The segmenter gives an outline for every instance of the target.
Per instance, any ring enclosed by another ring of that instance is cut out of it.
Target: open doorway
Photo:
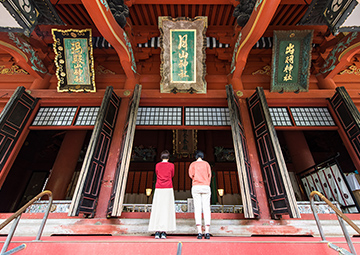
[[[152,193],[154,189],[156,180],[155,171],[155,164],[160,161],[160,152],[166,149],[175,154],[169,159],[175,166],[175,173],[173,181],[175,200],[181,203],[185,203],[188,198],[192,198],[191,193],[191,180],[188,174],[189,164],[195,160],[193,153],[180,155],[176,155],[174,147],[175,139],[173,130],[137,130],[134,139],[132,157],[130,165],[126,189],[124,204],[151,204],[152,200]],[[238,177],[235,160],[231,130],[196,130],[196,149],[204,151],[205,155],[205,160],[210,163],[212,170],[212,181],[211,183],[212,197],[211,201],[212,205],[235,205],[239,206],[242,204]],[[218,189],[224,190],[222,196],[219,196]]]
[[[297,201],[308,201],[311,191],[317,190],[327,197],[332,202],[337,201],[340,205],[344,212],[358,212],[358,206],[353,187],[349,185],[349,181],[353,176],[356,183],[355,175],[356,169],[337,131],[335,130],[311,130],[307,131],[277,131],[277,133],[294,191]],[[356,187],[360,188],[359,183]]]
[[[52,177],[52,170],[56,159],[63,143],[64,138],[67,134],[67,130],[31,130],[28,135],[11,168],[0,190],[0,212],[14,212],[20,208],[30,200],[45,189],[47,184]],[[75,167],[67,172],[70,176],[65,188],[66,192],[61,200],[71,199],[74,188],[76,184],[78,174],[80,171],[83,159],[91,132],[87,134],[82,147],[77,156]]]

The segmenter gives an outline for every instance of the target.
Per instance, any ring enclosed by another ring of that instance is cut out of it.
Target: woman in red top
[[[156,239],[161,238],[166,240],[166,231],[176,231],[176,221],[175,210],[174,193],[173,188],[172,179],[174,175],[174,164],[169,162],[170,155],[169,151],[166,150],[161,153],[162,162],[157,163],[155,170],[157,178],[153,200],[149,224],[148,231],[156,231],[155,236]]]

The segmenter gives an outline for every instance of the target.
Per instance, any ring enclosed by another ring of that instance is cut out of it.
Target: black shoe
[[[167,235],[166,236],[166,232],[162,232],[161,235],[161,239],[166,239]]]
[[[155,235],[155,239],[159,239],[160,237],[160,232],[156,232]]]
[[[204,236],[205,239],[210,239],[210,234],[208,233],[207,232]]]
[[[202,239],[203,236],[202,233],[198,233],[197,238],[198,239]]]

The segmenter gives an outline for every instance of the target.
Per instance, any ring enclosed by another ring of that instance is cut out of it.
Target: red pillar
[[[234,72],[234,73],[231,78],[229,83],[233,85],[234,91],[240,90],[244,90],[244,87],[242,82],[241,77],[238,77],[236,76],[238,72]]]
[[[101,187],[98,200],[98,204],[96,209],[95,218],[106,218],[107,214],[107,209],[113,185],[113,181],[114,179],[121,148],[123,131],[126,120],[128,110],[129,98],[122,98],[121,104],[119,110],[110,148],[107,163],[105,168],[103,180],[101,183]]]
[[[80,152],[82,148],[87,131],[83,130],[78,130],[74,131],[67,131],[59,151],[52,170],[51,175],[47,184],[46,189],[52,191],[54,200],[58,200],[65,199],[67,189],[73,175],[79,156]]]
[[[296,171],[298,173],[316,164],[311,153],[304,135],[302,131],[284,131],[283,133],[293,163],[294,168]]]
[[[30,87],[30,90],[39,89],[48,89],[50,85],[50,81],[53,76],[54,75],[48,74],[47,74],[43,77],[45,78],[37,78],[35,79]]]
[[[328,78],[324,79],[324,78],[321,74],[317,74],[316,76],[318,83],[319,90],[320,89],[335,89],[337,87],[333,79]]]
[[[260,164],[259,165],[260,160],[258,156],[255,139],[248,110],[248,107],[245,100],[240,99],[240,112],[244,129],[245,135],[247,142],[248,149],[250,161],[253,177],[253,181],[258,203],[259,206],[260,216],[261,219],[271,219],[270,210],[268,202],[267,196],[264,185],[263,186],[264,180],[263,182],[262,172]]]

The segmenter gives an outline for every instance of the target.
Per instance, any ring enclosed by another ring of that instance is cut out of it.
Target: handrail
[[[20,219],[21,215],[26,209],[40,198],[47,194],[49,201],[48,207],[45,213],[39,230],[37,236],[35,240],[37,241],[40,240],[44,227],[50,211],[51,207],[53,201],[52,192],[48,190],[46,190],[40,193],[27,203],[16,212],[10,216],[10,217],[0,224],[0,230],[7,226],[11,221],[15,219],[15,220],[10,231],[2,249],[0,253],[0,255],[7,254],[11,254],[10,251],[6,252],[7,249],[16,229],[18,223]],[[25,246],[22,247],[25,248]]]
[[[344,214],[331,202],[321,193],[317,191],[312,191],[310,195],[310,205],[321,237],[323,241],[326,241],[326,239],[318,216],[315,210],[314,205],[314,196],[317,195],[331,207],[337,215],[339,223],[341,227],[346,240],[349,247],[352,253],[356,255],[356,252],[350,237],[345,227],[343,220],[345,220],[354,230],[360,234],[360,228]],[[329,242],[329,247],[334,249],[334,245],[330,245],[330,243]]]

